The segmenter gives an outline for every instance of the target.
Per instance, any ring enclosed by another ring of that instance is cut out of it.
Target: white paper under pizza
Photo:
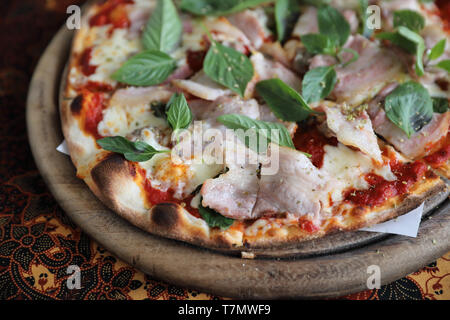
[[[407,236],[412,237],[416,237],[417,235],[424,207],[424,202],[420,206],[408,213],[396,218],[389,221],[385,222],[365,228],[360,229],[360,231],[365,231],[374,232],[395,234]],[[65,140],[55,149],[64,154],[69,155],[69,151]]]

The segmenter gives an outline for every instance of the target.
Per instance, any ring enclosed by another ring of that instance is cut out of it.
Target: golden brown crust
[[[88,31],[87,15],[84,15],[81,29],[76,34],[73,40],[71,55],[61,88],[60,109],[62,129],[70,151],[71,158],[77,170],[77,175],[84,180],[95,195],[106,205],[121,216],[141,229],[160,236],[183,241],[205,247],[226,251],[249,250],[262,248],[280,248],[291,247],[297,243],[321,237],[336,232],[354,230],[394,218],[408,212],[427,199],[441,192],[446,192],[446,184],[438,178],[421,181],[415,185],[408,196],[390,199],[385,205],[375,209],[353,207],[341,218],[336,217],[329,219],[328,223],[315,233],[310,233],[301,228],[299,224],[286,224],[281,227],[267,229],[264,233],[248,234],[244,226],[232,227],[225,231],[215,228],[210,228],[203,219],[195,217],[178,204],[172,203],[162,203],[152,207],[147,203],[141,184],[137,181],[129,162],[119,155],[112,155],[99,149],[95,142],[94,137],[84,134],[77,117],[82,108],[82,99],[69,84],[70,71],[75,65],[77,54],[83,50],[83,39]]]

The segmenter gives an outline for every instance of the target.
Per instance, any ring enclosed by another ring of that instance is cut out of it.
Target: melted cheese
[[[340,182],[339,187],[334,188],[332,197],[333,201],[337,201],[342,200],[342,191],[348,188],[367,189],[369,186],[364,176],[369,173],[374,173],[381,176],[385,179],[391,181],[396,180],[396,176],[392,173],[389,165],[374,168],[371,158],[358,151],[355,151],[339,143],[337,147],[328,145],[324,146],[325,152],[323,167],[319,170],[326,172]]]

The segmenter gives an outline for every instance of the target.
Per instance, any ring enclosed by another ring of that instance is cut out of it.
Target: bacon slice
[[[414,134],[409,138],[403,131],[392,123],[387,117],[383,109],[380,107],[378,112],[374,117],[372,121],[376,133],[382,136],[398,150],[406,156],[413,159],[425,156],[429,154],[436,149],[436,145],[446,136],[450,125],[450,111],[442,114],[435,113],[433,116],[432,121],[425,126],[418,132]]]
[[[355,35],[350,37],[345,47],[355,50],[359,54],[359,58],[355,61],[345,66],[336,67],[338,81],[332,93],[338,102],[346,102],[352,106],[356,106],[376,95],[381,88],[388,82],[392,81],[398,73],[402,72],[402,64],[394,54],[388,50],[379,47],[374,43],[359,35]],[[352,55],[345,53],[343,56],[344,61],[348,61]]]
[[[327,200],[330,186],[336,185],[336,181],[325,173],[316,168],[304,154],[296,150],[284,147],[279,147],[279,155],[278,170],[277,174],[267,174],[269,166],[265,165],[261,170],[260,188],[258,192],[256,204],[252,212],[253,217],[269,216],[278,213],[289,213],[298,216],[310,215],[317,219]]]
[[[229,150],[226,150],[227,154],[225,165],[229,170],[215,179],[209,179],[205,181],[201,190],[201,194],[203,197],[202,205],[213,209],[219,212],[224,216],[235,219],[249,219],[253,218],[252,212],[255,204],[259,187],[258,182],[258,174],[259,168],[258,155],[237,141],[227,141]],[[237,161],[237,152],[247,153],[248,157],[241,162]]]
[[[236,13],[227,17],[230,23],[241,30],[251,42],[255,49],[259,49],[269,35],[265,26],[263,22],[266,18],[265,14],[262,8],[252,10],[245,10],[241,12]]]
[[[196,74],[189,80],[182,80],[178,79],[172,80],[172,84],[176,87],[180,89],[197,97],[207,100],[213,101],[222,96],[231,94],[231,90],[227,89],[219,84],[210,79],[202,70]]]
[[[339,142],[345,145],[355,147],[376,161],[381,164],[382,162],[381,152],[369,117],[366,111],[362,110],[349,110],[345,104],[334,107],[323,107],[327,117],[326,121],[329,129],[335,134]]]
[[[301,86],[301,81],[299,77],[293,72],[280,63],[276,61],[267,58],[262,54],[257,52],[252,55],[250,59],[253,65],[255,72],[255,76],[252,80],[253,86],[259,81],[264,80],[275,78],[279,78],[287,84],[296,90],[300,90]],[[247,87],[247,91],[252,91],[251,88],[248,88]],[[252,86],[250,83],[248,87]]]

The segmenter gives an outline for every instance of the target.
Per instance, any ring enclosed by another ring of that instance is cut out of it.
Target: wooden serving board
[[[61,206],[74,222],[103,246],[125,261],[153,277],[178,285],[228,297],[247,298],[313,298],[338,296],[367,289],[368,266],[377,265],[381,268],[381,284],[386,284],[417,270],[450,250],[450,205],[447,194],[441,194],[426,202],[426,212],[434,218],[422,221],[418,238],[412,238],[366,232],[339,233],[317,240],[302,243],[297,246],[280,249],[256,251],[256,259],[250,260],[205,249],[151,235],[135,227],[104,206],[90,191],[83,181],[75,177],[75,169],[68,157],[55,150],[63,139],[58,111],[58,96],[63,70],[68,58],[72,34],[64,26],[54,38],[42,57],[36,69],[30,86],[27,105],[27,120],[29,139],[37,165],[49,188]],[[440,206],[435,206],[445,200]]]

